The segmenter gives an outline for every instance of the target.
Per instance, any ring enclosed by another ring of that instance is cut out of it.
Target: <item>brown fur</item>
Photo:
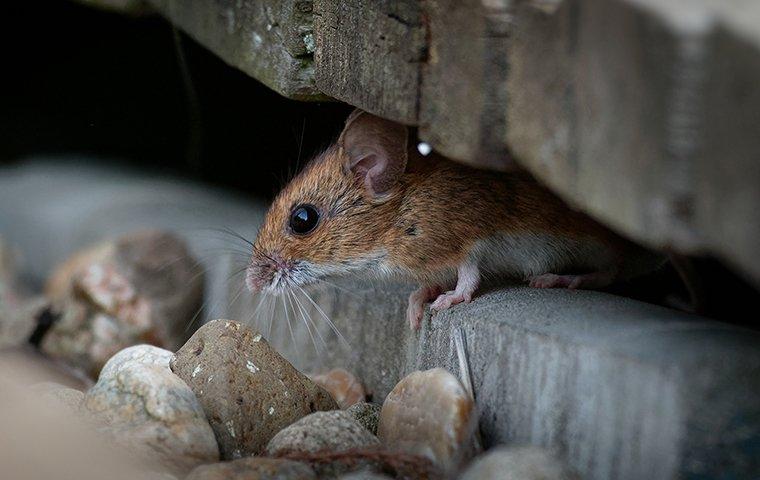
[[[423,283],[454,269],[466,256],[476,241],[500,233],[540,233],[583,240],[599,241],[623,254],[631,246],[582,214],[574,211],[525,173],[498,173],[481,171],[435,156],[423,157],[411,151],[406,171],[391,191],[379,203],[368,196],[362,182],[344,168],[348,160],[340,146],[333,146],[310,163],[276,198],[256,241],[256,249],[286,260],[305,260],[318,264],[343,264],[349,266],[380,250],[387,252],[386,262]],[[302,203],[314,204],[322,213],[322,219],[316,230],[306,236],[296,236],[288,231],[288,219],[293,207]]]

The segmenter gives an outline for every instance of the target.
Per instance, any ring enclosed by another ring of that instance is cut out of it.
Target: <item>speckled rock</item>
[[[173,353],[150,345],[139,345],[120,351],[105,365],[95,386],[88,391],[82,406],[98,421],[105,425],[104,429],[116,442],[150,458],[157,458],[173,472],[184,473],[199,465],[219,460],[219,453],[214,434],[197,399],[190,388],[167,368]]]
[[[67,387],[58,383],[52,382],[42,382],[30,386],[30,389],[37,394],[45,401],[54,402],[69,411],[73,413],[79,414],[81,409],[85,394],[82,391]]]
[[[310,375],[310,378],[317,384],[329,392],[339,405],[341,409],[345,409],[359,402],[365,401],[366,397],[366,393],[363,386],[356,376],[344,369],[340,368],[336,368],[323,373]]]
[[[339,452],[352,449],[377,447],[380,443],[377,437],[355,421],[353,415],[345,411],[337,410],[325,412],[317,412],[303,418],[277,433],[271,440],[266,448],[266,454],[271,455],[278,455],[291,452],[312,453],[323,451]]]
[[[457,378],[444,369],[436,368],[430,370],[413,372],[402,379],[388,395],[381,410],[378,428],[378,436],[385,446],[398,451],[425,456],[446,471],[453,469],[472,456],[474,446],[473,437],[477,424],[473,402]]]
[[[196,261],[191,257],[183,241],[172,234],[158,231],[145,231],[121,237],[80,252],[58,267],[48,280],[46,293],[58,318],[42,340],[41,349],[54,358],[59,358],[96,376],[103,365],[112,355],[124,348],[140,343],[148,343],[173,350],[179,347],[187,337],[184,330],[194,313],[201,307],[203,290],[203,276]]]
[[[377,435],[378,422],[381,409],[381,406],[377,404],[364,402],[359,402],[349,407],[346,411],[352,415],[355,421],[366,428],[375,435]]]
[[[184,480],[308,480],[317,478],[314,472],[308,465],[298,462],[281,459],[258,457],[249,457],[232,461],[200,466],[194,469]]]
[[[530,446],[522,447],[502,447],[492,449],[473,461],[460,478],[460,480],[579,480],[578,476],[558,459],[545,449]]]
[[[236,322],[227,320],[215,320],[201,327],[176,354],[171,363],[172,370],[188,383],[199,399],[214,430],[224,459],[235,459],[260,453],[272,437],[283,428],[312,412],[339,408],[330,395],[298,371],[272,348],[260,334]]]

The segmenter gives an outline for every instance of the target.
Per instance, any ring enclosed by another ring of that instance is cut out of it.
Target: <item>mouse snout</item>
[[[252,293],[256,293],[266,289],[271,290],[277,290],[283,287],[287,281],[291,267],[290,262],[277,255],[266,255],[254,254],[246,271],[246,284],[248,288]]]

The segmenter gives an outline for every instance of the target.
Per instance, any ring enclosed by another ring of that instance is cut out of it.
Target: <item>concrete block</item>
[[[760,471],[760,334],[601,292],[533,289],[521,286],[492,291],[424,322],[420,333],[411,333],[404,319],[406,298],[412,287],[394,284],[378,285],[353,279],[310,292],[312,297],[346,339],[351,348],[346,348],[315,307],[299,295],[313,322],[309,335],[295,305],[286,317],[280,299],[272,317],[262,308],[253,320],[264,332],[273,318],[272,341],[296,364],[305,369],[342,366],[354,370],[379,402],[402,377],[412,371],[442,366],[458,374],[453,332],[460,327],[465,332],[484,442],[488,446],[503,443],[531,444],[550,448],[586,479],[754,478]],[[252,299],[247,306],[236,305],[236,318],[251,318]],[[286,320],[292,322],[295,340],[290,335]],[[314,335],[320,353],[310,343]]]

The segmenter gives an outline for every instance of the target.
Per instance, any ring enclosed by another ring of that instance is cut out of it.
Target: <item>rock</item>
[[[85,395],[82,391],[67,387],[58,383],[52,382],[41,382],[30,386],[31,390],[36,393],[44,400],[56,403],[74,414],[79,414]]]
[[[278,432],[270,441],[266,448],[266,454],[273,456],[284,456],[293,460],[309,461],[319,476],[328,478],[360,468],[378,470],[382,468],[382,460],[374,455],[380,444],[379,440],[365,428],[357,423],[349,412],[340,409],[326,412],[316,412],[307,416]]]
[[[185,473],[200,464],[218,461],[219,453],[214,434],[197,399],[191,389],[178,377],[169,370],[168,365],[172,356],[171,352],[150,345],[139,345],[122,350],[106,363],[95,386],[86,393],[83,406],[97,420],[105,425],[104,429],[116,442],[150,458],[157,458],[174,472]]]
[[[271,455],[276,455],[294,452],[303,453],[313,453],[323,451],[339,452],[352,449],[367,448],[379,446],[379,440],[365,428],[357,423],[352,415],[345,411],[336,410],[334,411],[312,413],[280,431],[272,438],[266,448],[266,454]]]
[[[351,414],[356,422],[368,429],[372,434],[377,435],[377,431],[381,406],[377,404],[364,402],[360,402],[352,405],[346,411]]]
[[[198,466],[184,480],[308,480],[317,478],[314,472],[308,465],[298,462],[282,459],[258,457],[248,457],[232,461]]]
[[[378,425],[378,436],[385,446],[401,452],[425,456],[445,470],[455,468],[472,455],[473,435],[478,423],[473,402],[457,378],[444,369],[435,368],[430,370],[413,372],[402,379],[390,393],[383,404]]]
[[[352,472],[348,474],[339,476],[337,480],[392,480],[391,477],[370,471],[371,470],[362,471]]]
[[[171,363],[171,369],[185,381],[197,395],[215,432],[223,459],[230,459],[259,454],[275,434],[298,419],[316,411],[337,409],[337,405],[330,395],[298,371],[272,348],[260,334],[236,322],[227,320],[215,320],[201,327],[176,354]]]
[[[325,389],[336,401],[341,409],[345,409],[359,402],[363,402],[366,398],[366,393],[363,386],[356,376],[342,368],[337,368],[321,374],[310,375],[310,378],[318,385]]]
[[[48,280],[46,293],[59,317],[42,340],[41,347],[45,353],[79,367],[96,376],[102,366],[112,355],[126,347],[140,343],[148,343],[173,350],[179,347],[186,338],[184,330],[202,304],[203,276],[199,274],[197,263],[190,255],[183,241],[169,233],[157,231],[145,231],[124,236],[80,252],[58,267]]]
[[[468,467],[459,479],[464,480],[579,480],[578,476],[548,451],[542,448],[529,446],[523,447],[502,447],[494,448],[474,460],[472,464]]]

